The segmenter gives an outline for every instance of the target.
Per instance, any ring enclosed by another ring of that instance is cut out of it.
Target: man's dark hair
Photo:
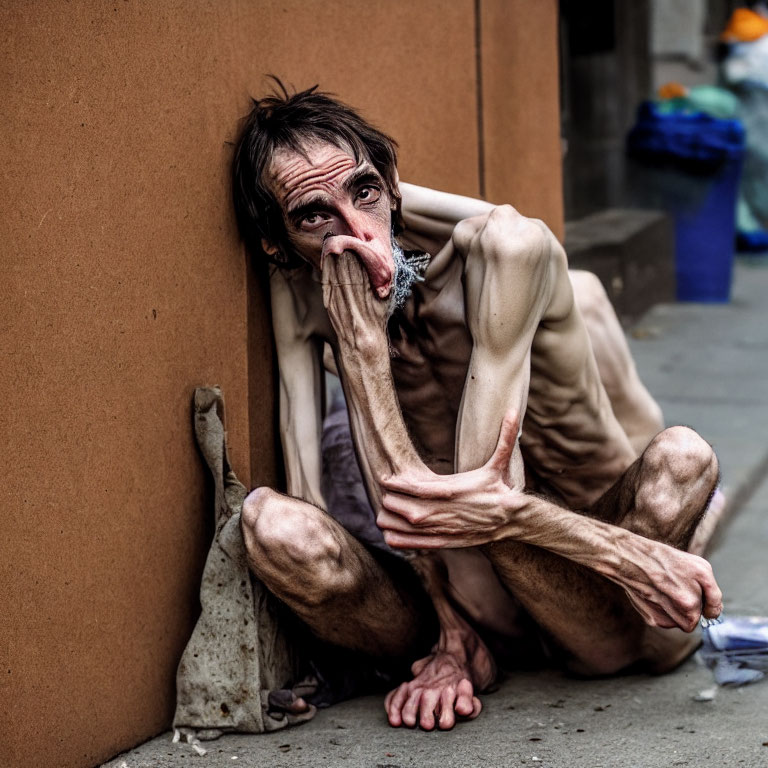
[[[383,178],[388,192],[396,207],[393,217],[396,227],[400,228],[400,196],[396,181],[396,141],[369,124],[353,109],[326,93],[318,91],[318,86],[290,95],[279,79],[271,76],[279,91],[260,99],[253,99],[253,109],[246,118],[235,152],[232,169],[233,200],[239,230],[249,252],[255,257],[263,257],[283,268],[295,268],[305,262],[290,247],[281,208],[273,193],[267,176],[273,156],[278,149],[287,148],[305,155],[303,145],[308,141],[328,142],[343,149],[350,149],[357,162],[367,158]],[[266,254],[262,247],[262,238],[280,248],[275,255]]]

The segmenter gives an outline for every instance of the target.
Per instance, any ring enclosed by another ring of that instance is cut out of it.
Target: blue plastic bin
[[[662,208],[672,215],[675,225],[677,297],[681,301],[728,302],[730,295],[735,235],[735,208],[745,142],[744,128],[739,121],[713,118],[703,113],[661,113],[652,102],[644,102],[639,109],[637,122],[628,135],[627,146],[629,155],[648,171],[645,177],[645,200]]]

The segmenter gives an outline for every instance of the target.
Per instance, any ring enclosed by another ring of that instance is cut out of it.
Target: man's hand
[[[350,251],[356,254],[368,276],[371,287],[380,299],[386,298],[390,292],[394,275],[394,262],[390,242],[384,242],[377,240],[365,241],[355,237],[342,235],[334,235],[326,238],[323,244],[321,256],[321,271],[325,268],[326,261],[335,257],[341,257],[345,251]]]
[[[394,548],[430,549],[475,546],[506,538],[541,547],[588,567],[622,587],[631,603],[650,626],[678,627],[690,633],[702,615],[712,619],[722,611],[722,594],[715,580],[710,564],[702,558],[620,528],[561,508],[544,500],[533,498],[508,485],[506,469],[517,432],[517,418],[511,413],[505,417],[497,446],[491,459],[480,469],[449,476],[437,475],[424,469],[409,469],[399,475],[380,481],[384,494],[377,522],[384,531],[387,543]],[[521,509],[529,501],[533,512],[520,522],[513,511],[515,498],[520,498]]]
[[[623,587],[632,604],[649,625],[667,628],[678,627],[687,632],[693,631],[702,615],[707,618],[716,618],[722,612],[722,593],[716,582],[711,565],[702,558],[667,545],[637,536],[634,543],[640,551],[640,556],[631,556],[619,564],[617,574],[605,574],[613,581]],[[633,555],[636,547],[629,545]]]
[[[372,344],[386,344],[385,331],[388,301],[376,297],[372,289],[369,278],[358,256],[350,250],[345,250],[339,255],[324,256],[322,269],[323,301],[340,343],[357,348]]]
[[[482,690],[493,682],[496,672],[495,665],[488,650],[476,634],[467,628],[467,632],[443,634],[440,642],[429,656],[415,662],[411,667],[414,679],[401,685],[389,693],[385,699],[385,707],[390,724],[395,727],[403,725],[410,727],[419,725],[426,730],[438,729],[447,730],[453,727],[458,719],[475,719],[482,709],[480,701],[474,694],[475,689]]]
[[[519,429],[519,416],[512,410],[504,417],[496,447],[492,456],[481,468],[454,475],[437,475],[423,466],[409,469],[399,475],[382,479],[380,484],[384,492],[377,523],[384,532],[387,543],[394,548],[451,548],[477,546],[494,540],[509,521],[510,493],[521,493],[508,484],[510,458],[515,446]]]

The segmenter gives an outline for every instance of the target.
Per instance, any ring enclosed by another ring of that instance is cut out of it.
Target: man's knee
[[[286,496],[266,487],[260,487],[251,492],[244,501],[241,517],[241,524],[247,550],[252,557],[265,557],[283,567],[298,567],[318,564],[322,561],[338,561],[341,553],[341,544],[331,530],[324,512],[309,504]]]
[[[714,486],[718,478],[718,463],[712,447],[692,429],[682,426],[675,426],[663,430],[651,441],[642,458],[644,472],[654,475],[666,473],[678,484],[686,484],[701,480]]]
[[[250,492],[244,500],[241,513],[241,528],[247,545],[258,542],[264,518],[270,514],[272,509],[280,502],[280,494],[267,487],[259,487]]]
[[[569,276],[573,290],[575,300],[581,314],[587,322],[604,323],[607,313],[613,313],[613,309],[602,282],[595,274],[582,270],[569,270]]]
[[[652,440],[642,457],[636,497],[636,506],[641,515],[632,526],[636,533],[682,548],[686,548],[718,480],[718,465],[713,449],[697,433],[686,427],[672,427],[661,432]]]

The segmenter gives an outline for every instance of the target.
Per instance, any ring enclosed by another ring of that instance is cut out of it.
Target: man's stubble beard
[[[424,280],[406,259],[403,249],[397,242],[392,233],[391,242],[394,270],[391,290],[388,302],[387,319],[391,317],[397,309],[402,308],[411,293],[413,284]]]

